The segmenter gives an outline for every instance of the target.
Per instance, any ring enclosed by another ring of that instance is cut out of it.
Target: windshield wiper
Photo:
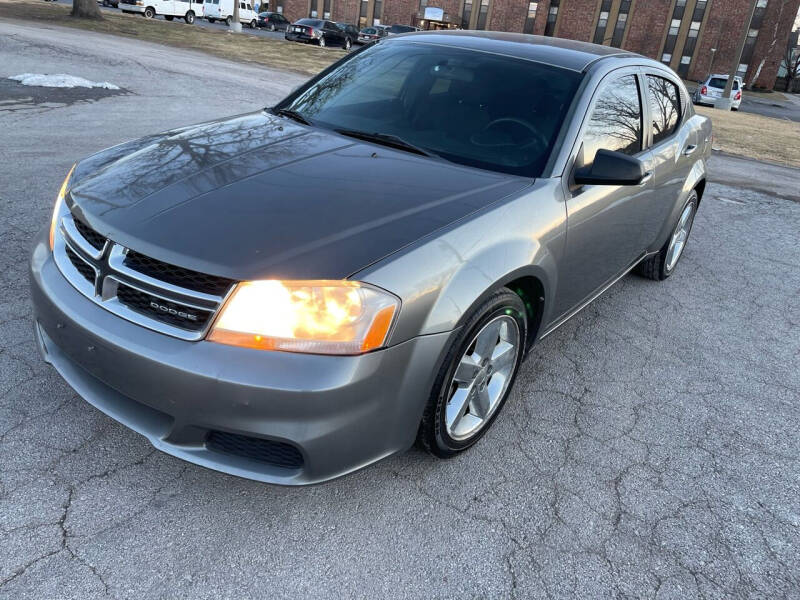
[[[410,143],[400,137],[393,134],[383,133],[378,132],[370,133],[356,130],[344,129],[334,129],[334,131],[342,135],[376,143],[429,157],[440,158],[437,154]]]
[[[305,117],[300,113],[294,110],[285,108],[279,109],[273,109],[273,113],[277,115],[292,119],[302,124],[307,125],[312,125],[312,122]]]

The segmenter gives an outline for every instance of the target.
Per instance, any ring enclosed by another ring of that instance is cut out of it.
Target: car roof
[[[640,55],[612,47],[565,39],[524,34],[488,31],[458,31],[416,32],[395,36],[392,41],[401,40],[429,43],[515,56],[577,71],[582,71],[599,59],[609,57],[638,58],[648,63],[653,61]]]

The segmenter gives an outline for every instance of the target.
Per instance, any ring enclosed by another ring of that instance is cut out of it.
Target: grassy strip
[[[714,138],[713,147],[727,153],[770,162],[783,164],[800,168],[800,123],[766,117],[749,113],[724,111],[708,107],[695,106],[696,112],[712,119]]]
[[[223,24],[218,30],[187,25],[182,21],[169,22],[159,19],[146,19],[138,15],[127,15],[104,12],[102,20],[75,19],[69,15],[69,7],[52,3],[11,0],[0,0],[0,18],[19,19],[75,28],[116,35],[205,52],[230,60],[251,62],[282,70],[298,72],[307,75],[314,75],[343,56],[345,51],[331,48],[323,48],[256,36],[230,33]]]

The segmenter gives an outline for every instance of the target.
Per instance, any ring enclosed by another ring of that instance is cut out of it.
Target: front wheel
[[[230,27],[232,23],[232,18],[233,17],[229,16],[225,18],[224,23],[225,21],[226,26]]]
[[[697,192],[692,190],[669,237],[660,251],[644,260],[637,266],[637,272],[644,277],[658,281],[665,280],[673,273],[683,253],[691,231],[698,204]]]
[[[352,43],[350,39],[351,38],[346,38],[344,46],[345,50],[348,51],[351,49]]]
[[[276,31],[276,27],[274,23],[271,23],[269,27],[269,31],[274,32]]]
[[[188,12],[187,12],[184,18],[185,22],[188,24],[194,24],[195,20],[195,16],[194,12],[190,11]]]
[[[496,418],[508,397],[524,353],[528,324],[524,304],[518,295],[506,288],[500,288],[473,311],[448,351],[436,379],[423,415],[418,434],[418,443],[433,455],[442,458],[449,458],[465,450],[474,444],[484,435]]]
[[[155,17],[155,10],[151,7],[147,7],[144,12],[144,17],[149,19]]]
[[[324,37],[324,36],[319,38],[319,42],[318,42],[320,47],[326,47],[326,41]]]
[[[249,22],[249,27],[252,29],[256,29],[257,25],[257,24],[256,20],[251,20],[250,24]]]
[[[214,18],[207,18],[207,21],[212,24],[216,21],[215,20]]]

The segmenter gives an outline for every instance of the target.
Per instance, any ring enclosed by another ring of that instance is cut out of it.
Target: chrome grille
[[[217,311],[234,285],[234,280],[204,274],[156,260],[112,242],[72,216],[66,209],[59,222],[58,234],[54,242],[54,258],[63,275],[76,289],[99,305],[123,318],[161,333],[188,340],[198,340],[204,337]]]

